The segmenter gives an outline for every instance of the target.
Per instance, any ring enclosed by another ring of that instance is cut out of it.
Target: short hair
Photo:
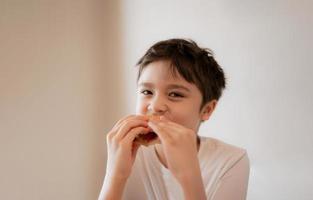
[[[177,71],[186,81],[190,83],[195,84],[202,94],[202,103],[200,109],[208,102],[214,99],[219,100],[222,94],[223,89],[225,89],[226,82],[223,70],[216,61],[213,56],[213,52],[207,48],[200,48],[193,40],[187,39],[178,39],[170,39],[158,42],[151,46],[144,55],[144,56],[139,59],[136,66],[139,66],[137,81],[138,81],[145,67],[151,63],[162,60],[166,60],[170,61],[170,69],[173,76],[176,76]]]

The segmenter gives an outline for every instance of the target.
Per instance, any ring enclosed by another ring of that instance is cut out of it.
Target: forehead
[[[178,83],[191,85],[191,83],[187,82],[177,71],[176,69],[171,67],[171,61],[162,60],[160,61],[153,62],[149,64],[143,69],[140,77],[138,81],[138,83],[145,82],[161,82],[159,81],[166,82],[173,82]]]

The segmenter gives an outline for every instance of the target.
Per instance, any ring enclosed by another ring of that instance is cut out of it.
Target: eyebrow
[[[176,84],[169,84],[168,86],[167,84],[167,89],[181,89],[186,91],[187,92],[191,92],[190,89],[182,85]],[[153,83],[145,82],[138,84],[138,87],[146,87],[151,88],[153,87]]]

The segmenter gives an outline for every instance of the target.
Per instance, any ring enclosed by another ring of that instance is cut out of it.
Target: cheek
[[[180,124],[188,128],[195,130],[197,129],[199,120],[199,115],[197,111],[193,109],[180,109],[179,111],[178,109],[176,113],[175,111],[175,116],[172,116],[175,118],[175,122]]]

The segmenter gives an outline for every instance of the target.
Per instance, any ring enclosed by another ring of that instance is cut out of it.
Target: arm
[[[198,159],[197,154],[197,139],[195,131],[161,117],[160,120],[154,119],[150,120],[149,125],[153,130],[160,138],[166,161],[168,168],[173,175],[180,184],[184,194],[185,200],[205,200],[206,196],[203,183]]]
[[[201,175],[200,169],[193,171],[193,174],[189,177],[187,177],[180,179],[180,183],[184,193],[185,200],[194,200],[192,199],[205,200],[206,198],[206,196],[204,187]]]
[[[213,200],[245,200],[246,198],[247,191],[249,178],[249,160],[247,154],[246,154],[228,171],[227,171],[221,179],[218,187],[213,198]]]
[[[111,180],[111,181],[107,178],[105,178],[100,194],[98,200],[115,200],[122,199],[122,197],[124,189],[126,182],[126,180],[120,179]]]

